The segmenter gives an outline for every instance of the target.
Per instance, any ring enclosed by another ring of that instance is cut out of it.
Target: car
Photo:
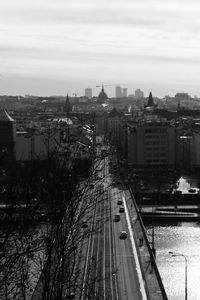
[[[119,209],[119,212],[124,212],[124,207],[122,205]]]
[[[121,231],[120,234],[120,239],[126,239],[127,237],[127,232],[125,231]]]
[[[122,205],[122,200],[118,200],[117,203],[118,205]]]
[[[115,223],[116,222],[120,221],[120,214],[115,214],[114,219]]]

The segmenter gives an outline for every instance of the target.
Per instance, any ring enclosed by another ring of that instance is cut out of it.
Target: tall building
[[[129,89],[125,88],[121,88],[120,86],[116,86],[115,90],[116,98],[124,98],[125,97],[126,99],[127,95],[127,90]]]
[[[87,97],[89,99],[93,98],[92,97],[92,88],[85,88],[85,97]]]
[[[116,98],[121,98],[122,96],[122,90],[120,86],[116,86],[115,90]]]
[[[122,97],[127,98],[127,91],[128,89],[127,88],[123,88],[122,91]]]
[[[67,95],[65,105],[65,110],[67,117],[69,114],[72,110],[72,109],[69,98],[68,93]]]
[[[135,98],[139,99],[137,98],[143,98],[144,96],[144,92],[142,90],[138,89],[136,89],[135,92]]]

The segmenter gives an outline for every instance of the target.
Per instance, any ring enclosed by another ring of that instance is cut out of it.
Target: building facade
[[[12,163],[15,159],[16,153],[15,154],[16,134],[16,123],[10,116],[7,111],[3,109],[3,110],[0,111],[0,163],[0,167],[8,170]]]
[[[165,171],[170,172],[179,165],[178,156],[178,149],[177,138],[178,134],[176,128],[167,122],[144,122],[131,123],[127,123],[127,126],[122,125],[120,129],[121,135],[120,139],[122,142],[121,146],[124,155],[127,160],[127,163],[132,165],[138,172],[143,172],[150,173],[159,172],[161,173]]]
[[[85,88],[85,97],[87,97],[89,99],[93,98],[92,97],[92,88]]]
[[[116,86],[115,89],[115,94],[116,98],[121,98],[122,96],[122,90],[120,86]]]
[[[135,92],[135,98],[137,99],[145,97],[144,96],[144,92],[142,90],[138,89],[136,89]]]

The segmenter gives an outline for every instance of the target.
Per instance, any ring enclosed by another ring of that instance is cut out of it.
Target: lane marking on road
[[[126,218],[129,232],[130,236],[131,244],[132,244],[133,254],[135,258],[136,270],[138,275],[138,279],[139,281],[141,294],[143,299],[146,300],[147,300],[147,297],[144,285],[144,282],[142,276],[140,265],[138,257],[137,252],[133,235],[130,220],[128,210],[126,203],[125,197],[123,195],[122,197],[123,203],[124,205]]]

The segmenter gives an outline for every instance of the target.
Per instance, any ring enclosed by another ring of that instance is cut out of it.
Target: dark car
[[[125,231],[121,231],[120,235],[120,239],[126,239],[127,237],[127,232]]]
[[[122,212],[124,212],[124,207],[122,205],[119,209],[120,214]]]
[[[120,221],[120,214],[116,214],[114,217],[114,221],[116,222]]]
[[[117,203],[118,205],[122,205],[122,200],[118,200]]]

